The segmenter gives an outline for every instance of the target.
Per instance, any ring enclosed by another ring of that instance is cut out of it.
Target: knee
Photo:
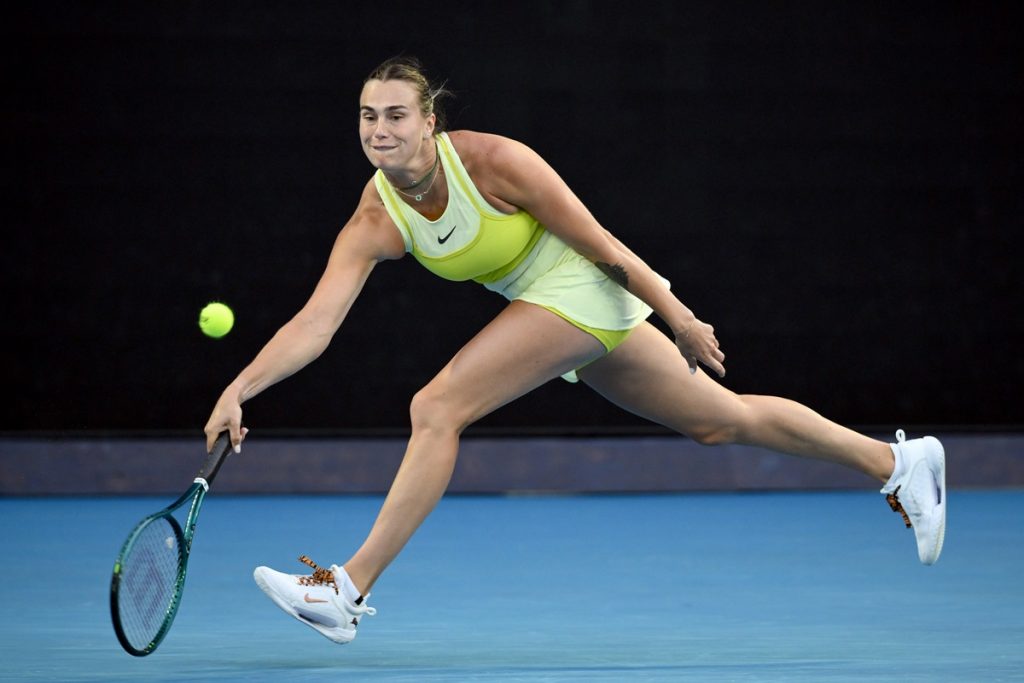
[[[751,434],[755,431],[760,423],[760,414],[746,396],[736,396],[736,401],[725,410],[714,420],[690,429],[686,430],[686,434],[699,444],[710,446],[748,442]]]
[[[721,424],[711,425],[709,424],[687,430],[687,436],[699,444],[706,446],[712,446],[736,443],[740,429],[735,425],[729,424]]]
[[[446,392],[432,383],[419,390],[413,397],[410,404],[410,415],[411,425],[414,432],[421,432],[425,430],[460,433],[464,428],[459,411],[446,398]]]

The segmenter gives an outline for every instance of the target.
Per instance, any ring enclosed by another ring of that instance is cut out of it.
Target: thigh
[[[731,425],[736,425],[745,415],[746,407],[736,394],[721,385],[701,369],[693,374],[673,341],[646,321],[638,326],[624,343],[605,356],[578,371],[579,379],[613,403],[634,414],[688,435],[699,435]]]
[[[513,301],[462,348],[422,391],[433,401],[440,401],[452,417],[456,416],[466,425],[539,386],[602,355],[606,349],[596,338],[542,307],[522,301]]]

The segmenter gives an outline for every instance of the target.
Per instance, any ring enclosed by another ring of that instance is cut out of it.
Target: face
[[[408,167],[432,135],[436,115],[423,116],[419,106],[418,94],[414,86],[403,80],[370,80],[365,84],[360,97],[360,136],[365,154],[374,166],[389,171],[399,171]]]

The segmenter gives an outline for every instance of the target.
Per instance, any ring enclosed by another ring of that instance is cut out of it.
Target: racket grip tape
[[[232,449],[232,445],[230,441],[230,435],[228,431],[223,431],[217,438],[203,466],[196,477],[204,480],[211,485],[218,472],[223,462]]]

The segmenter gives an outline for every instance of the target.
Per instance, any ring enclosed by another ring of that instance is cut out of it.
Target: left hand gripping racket
[[[166,636],[178,610],[185,583],[187,564],[200,508],[206,494],[231,448],[228,432],[222,432],[190,488],[171,505],[142,519],[128,535],[115,562],[110,587],[110,606],[114,630],[120,643],[129,654],[142,657],[152,653]],[[172,513],[190,503],[188,515],[183,529]]]

